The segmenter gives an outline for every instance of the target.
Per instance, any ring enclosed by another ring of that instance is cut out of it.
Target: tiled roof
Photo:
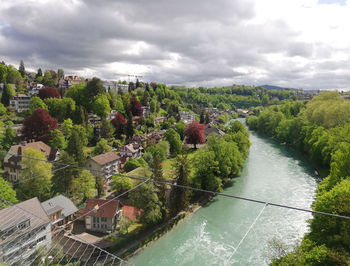
[[[62,195],[60,195],[41,203],[42,206],[48,215],[52,214],[60,210],[63,210],[63,215],[66,217],[73,214],[78,210],[72,201],[68,198]]]
[[[118,210],[119,205],[119,201],[117,200],[112,200],[112,201],[100,199],[88,199],[84,212],[85,213],[90,211],[93,210],[93,211],[86,215],[91,216],[100,217],[113,218],[116,214]],[[104,205],[101,207],[99,206]]]
[[[43,152],[44,152],[47,157],[51,157],[49,156],[56,152],[56,149],[54,149],[49,146],[43,142],[42,141],[38,141],[36,142],[26,143],[25,145],[19,144],[20,145],[15,145],[10,148],[10,153],[12,153],[18,155],[19,155],[18,152],[19,147],[23,148],[22,149],[22,154],[25,149],[30,148]]]
[[[106,152],[108,153],[101,154],[91,158],[94,161],[100,165],[104,165],[111,162],[119,159],[120,157],[120,156],[113,152]]]
[[[122,210],[122,215],[126,217],[127,217],[132,220],[136,220],[139,215],[141,214],[141,210],[138,209],[133,206],[129,205],[123,205]]]

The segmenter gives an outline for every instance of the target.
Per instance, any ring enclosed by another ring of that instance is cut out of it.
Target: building
[[[193,113],[183,111],[179,111],[180,119],[181,120],[185,123],[187,124],[192,123],[195,119],[195,114]]]
[[[0,261],[6,261],[8,265],[13,265],[17,260],[18,264],[21,259],[26,259],[40,247],[43,246],[47,246],[51,244],[51,229],[50,220],[36,197],[1,210],[0,211]]]
[[[51,221],[51,224],[54,226],[58,225],[59,226],[67,224],[68,222],[72,220],[74,215],[78,210],[77,208],[72,201],[68,198],[62,195],[60,195],[41,203],[42,206]],[[72,224],[69,229],[72,230]]]
[[[13,107],[16,112],[21,112],[29,110],[29,105],[31,97],[25,94],[17,94],[14,98],[10,100],[10,106]]]
[[[38,84],[33,85],[35,86],[30,86],[28,90],[28,92],[30,96],[31,97],[32,97],[38,94],[40,89],[44,88],[44,85],[42,84],[36,83]]]
[[[105,185],[109,185],[112,179],[112,175],[115,173],[119,172],[120,166],[120,156],[113,152],[108,152],[93,157],[89,159],[88,166],[92,174],[96,176],[103,176],[105,180]]]
[[[127,218],[133,221],[136,221],[137,219],[141,214],[141,210],[140,210],[133,206],[125,204],[122,204],[122,216]]]
[[[129,86],[128,84],[124,84],[114,81],[102,81],[102,84],[106,90],[107,91],[115,91],[113,92],[118,93],[119,90],[126,92],[128,92]]]
[[[110,233],[116,230],[117,223],[121,218],[122,210],[121,210],[119,201],[115,200],[110,200],[112,201],[100,199],[88,199],[86,206],[83,213],[85,214],[85,226],[87,230],[105,233]]]
[[[134,159],[140,158],[143,150],[143,148],[140,143],[134,142],[129,144],[128,144],[121,147],[120,152],[120,156],[123,157],[136,158]]]
[[[206,125],[205,130],[205,135],[206,139],[210,134],[217,134],[221,136],[224,136],[225,134],[226,133],[221,130],[210,125]]]
[[[22,142],[18,145],[12,146],[4,158],[4,162],[3,167],[4,165],[5,178],[11,182],[15,182],[19,180],[22,169],[22,155],[25,149],[30,148],[40,151],[44,153],[48,161],[52,161],[56,160],[59,155],[59,151],[47,145],[41,141],[36,142],[29,142],[31,143]]]

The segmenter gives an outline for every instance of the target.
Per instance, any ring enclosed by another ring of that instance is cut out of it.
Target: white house
[[[180,118],[183,122],[187,124],[192,123],[195,119],[195,114],[193,113],[183,111],[179,111]]]
[[[8,266],[16,262],[20,265],[21,261],[27,258],[37,250],[40,246],[49,246],[51,243],[51,227],[50,220],[41,205],[38,199],[36,197],[17,204],[0,210],[0,262],[6,262]]]
[[[21,112],[25,111],[29,109],[29,105],[31,97],[25,94],[17,94],[14,98],[10,100],[10,106],[13,107],[16,112]]]

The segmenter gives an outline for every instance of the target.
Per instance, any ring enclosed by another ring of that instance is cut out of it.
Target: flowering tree
[[[58,124],[57,120],[53,118],[49,115],[48,111],[42,108],[39,108],[34,111],[32,115],[27,117],[24,121],[23,124],[23,128],[22,133],[25,138],[30,139],[34,139],[38,141],[43,141],[47,143],[49,140],[51,136],[50,134],[51,130],[57,129],[58,128]]]
[[[61,96],[56,88],[49,87],[45,87],[41,89],[40,88],[38,96],[43,100],[47,98],[61,98]]]
[[[205,126],[204,124],[200,124],[196,121],[191,122],[193,123],[188,124],[185,131],[186,141],[187,143],[195,145],[194,146],[195,149],[196,147],[196,145],[199,144],[203,144],[205,141],[205,134],[204,129],[205,131]]]

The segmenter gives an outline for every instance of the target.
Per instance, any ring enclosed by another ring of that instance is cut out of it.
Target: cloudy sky
[[[216,86],[236,84],[262,85],[267,84],[290,87],[322,89],[350,87],[350,0],[169,0],[37,0],[0,0],[0,59],[17,67],[22,58],[27,69],[35,70],[39,67],[52,69],[63,68],[67,74],[77,74],[87,77],[96,76],[106,79],[127,79],[124,74],[136,74],[143,75],[143,80],[164,82],[168,84],[180,84],[190,86]]]

